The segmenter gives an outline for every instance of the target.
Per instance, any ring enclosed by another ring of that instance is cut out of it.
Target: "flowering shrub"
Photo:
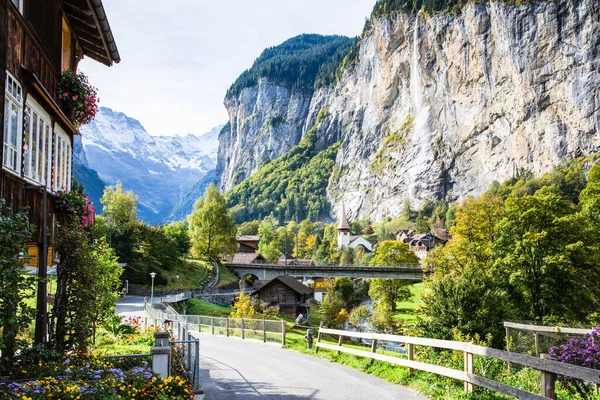
[[[50,398],[55,398],[63,400],[88,399],[169,399],[186,400],[194,398],[190,384],[179,377],[158,378],[152,374],[151,368],[146,364],[126,371],[106,365],[97,369],[90,366],[77,369],[67,366],[64,370],[64,375],[25,382],[0,383],[0,398],[7,399],[23,399],[38,400]]]
[[[550,355],[557,360],[562,362],[581,366],[594,369],[600,369],[600,324],[593,330],[583,338],[578,339],[574,338],[569,339],[569,342],[560,346],[551,348]],[[592,392],[593,386],[583,381],[576,379],[567,377],[559,376],[559,380],[562,381],[566,389],[572,393],[578,393],[584,398]]]
[[[19,379],[19,382],[8,382],[0,383],[0,399],[28,399],[32,400],[54,398],[63,400],[78,399],[112,399],[116,398],[131,399],[178,399],[185,400],[193,398],[191,386],[187,381],[179,377],[171,377],[164,379],[155,377],[148,362],[142,362],[137,366],[126,369],[121,365],[111,361],[107,361],[87,353],[72,353],[67,356],[61,356],[54,352],[49,356],[44,353],[37,361],[29,357],[18,364],[10,379]],[[35,380],[30,377],[45,377]]]
[[[76,217],[78,219],[81,226],[86,227],[93,223],[95,208],[89,198],[82,193],[77,191],[65,192],[59,190],[56,194],[54,205],[56,211],[66,213],[72,217]]]
[[[75,73],[67,69],[62,75],[60,80],[57,86],[58,98],[63,100],[69,110],[73,111],[72,123],[78,128],[92,121],[98,110],[98,101],[96,88],[89,84],[87,76],[81,72]]]

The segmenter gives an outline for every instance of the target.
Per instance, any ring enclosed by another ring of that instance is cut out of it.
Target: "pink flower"
[[[72,98],[73,101],[76,101],[78,99],[78,95],[74,95]]]

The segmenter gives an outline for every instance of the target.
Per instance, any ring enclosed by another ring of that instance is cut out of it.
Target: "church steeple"
[[[350,243],[350,226],[348,222],[345,210],[344,204],[342,204],[341,214],[337,230],[338,230],[338,248],[348,247]]]
[[[344,203],[343,205],[342,203],[342,208],[340,216],[340,221],[338,225],[338,230],[345,230],[349,231],[351,229],[350,228],[345,211]]]

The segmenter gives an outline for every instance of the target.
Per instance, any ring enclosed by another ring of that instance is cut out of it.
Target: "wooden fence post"
[[[536,332],[534,333],[535,339],[535,347],[536,357],[540,357],[539,342],[539,336],[538,332]]]
[[[371,351],[372,353],[376,353],[377,349],[377,339],[372,339],[371,347]]]
[[[322,332],[321,334],[322,321],[320,324],[318,333],[317,338],[317,345],[315,347],[315,353],[317,353],[319,348],[318,343],[320,343],[321,339]]]
[[[263,342],[266,343],[266,338],[267,340],[266,333],[266,322],[264,317],[263,319]]]
[[[557,399],[555,391],[555,383],[558,376],[554,373],[546,371],[541,371],[541,395],[551,399]],[[541,357],[543,359],[551,359],[550,354],[542,354]]]
[[[510,346],[511,342],[510,335],[510,328],[506,326],[505,325],[506,343],[506,348],[510,353]],[[512,372],[511,371],[511,364],[509,361],[507,369],[508,373]]]
[[[226,336],[229,337],[229,317],[226,317]]]
[[[413,361],[414,359],[414,346],[412,343],[408,343],[407,346],[407,354],[408,360]],[[414,373],[414,369],[410,368],[409,369],[409,375],[413,375]]]
[[[285,346],[286,342],[286,325],[284,320],[281,321],[282,327],[282,347]]]
[[[245,339],[245,335],[244,330],[245,326],[244,325],[244,318],[242,318],[241,321],[241,335],[242,339]]]
[[[214,317],[211,317],[211,334],[213,335],[215,334],[214,331],[215,333],[214,328]]]
[[[473,366],[473,354],[465,351],[464,354],[464,372],[468,373],[469,374],[473,374],[474,371]],[[464,384],[464,390],[468,393],[472,393],[473,391],[473,384],[469,382],[465,381]]]

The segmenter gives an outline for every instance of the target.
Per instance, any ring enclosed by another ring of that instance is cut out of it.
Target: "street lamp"
[[[179,275],[176,275],[177,285],[177,292],[179,292]]]
[[[152,280],[151,287],[151,299],[150,303],[153,304],[153,293],[154,283],[154,279],[156,275],[156,273],[154,272],[152,272],[148,275],[150,275]]]

